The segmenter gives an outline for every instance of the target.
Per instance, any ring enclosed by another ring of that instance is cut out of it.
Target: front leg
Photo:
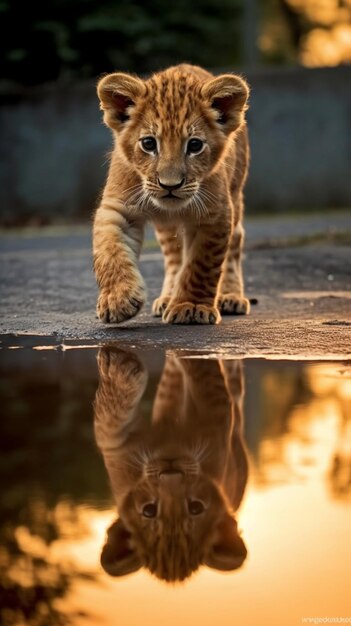
[[[185,263],[179,275],[175,291],[163,315],[163,322],[177,324],[218,324],[221,318],[217,305],[217,291],[229,236],[229,229],[226,223],[215,223],[211,225],[200,225],[197,230],[188,228],[185,232]]]
[[[98,445],[104,455],[115,452],[123,443],[125,435],[130,425],[138,419],[138,405],[147,385],[147,373],[142,363],[136,355],[117,348],[104,347],[99,350],[97,357],[99,377],[99,385],[95,395],[94,410],[94,422],[95,434]]]
[[[143,223],[131,223],[123,213],[123,206],[119,209],[111,206],[104,200],[96,212],[93,230],[93,244],[94,268],[100,291],[97,306],[97,315],[104,323],[113,322],[118,323],[134,317],[141,308],[145,299],[145,285],[137,265],[143,238]]]
[[[164,279],[161,292],[158,298],[154,300],[152,308],[153,315],[160,318],[171,298],[182,261],[182,237],[180,232],[175,226],[171,226],[160,224],[155,224],[155,231],[157,239],[161,247],[164,257]]]

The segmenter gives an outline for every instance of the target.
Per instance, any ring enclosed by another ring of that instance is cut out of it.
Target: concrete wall
[[[248,207],[254,209],[285,211],[293,208],[351,206],[351,67],[309,70],[299,68],[283,69],[266,69],[246,74],[252,89],[248,116],[252,151],[251,169],[246,195]],[[41,219],[59,219],[90,216],[106,174],[108,152],[112,145],[110,133],[102,124],[93,84],[87,83],[68,88],[45,88],[7,101],[2,97],[0,116],[1,135],[0,144],[1,222],[14,223],[35,216]]]
[[[67,89],[45,89],[39,90],[23,99],[2,104],[0,112],[0,146],[1,222],[14,222],[19,218],[35,216],[51,219],[59,219],[90,215],[106,174],[106,155],[111,144],[110,132],[102,124],[94,84],[84,84]]]
[[[248,76],[252,89],[251,105],[248,116],[252,151],[251,171],[246,196],[248,205],[258,209],[286,210],[290,208],[351,206],[351,67],[309,70],[300,68],[258,72]]]

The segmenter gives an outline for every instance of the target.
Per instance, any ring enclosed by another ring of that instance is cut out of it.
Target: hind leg
[[[165,274],[162,289],[159,297],[154,300],[152,307],[153,316],[161,317],[171,298],[179,271],[182,263],[182,251],[183,245],[181,236],[178,232],[176,227],[161,225],[155,225],[155,231],[157,239],[161,247],[164,257],[164,270]]]

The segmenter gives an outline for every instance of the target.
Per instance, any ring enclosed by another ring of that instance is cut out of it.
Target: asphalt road
[[[345,243],[351,231],[350,214],[342,213],[339,218],[314,216],[283,219],[273,218],[248,221],[247,250],[245,256],[246,295],[259,299],[248,317],[225,317],[219,326],[169,326],[150,316],[151,302],[158,294],[162,280],[162,257],[158,251],[147,251],[142,254],[141,269],[146,279],[149,296],[145,307],[136,318],[120,325],[103,325],[95,316],[96,287],[92,269],[89,232],[85,229],[69,231],[55,230],[6,235],[0,237],[0,282],[1,286],[0,321],[1,345],[6,346],[52,344],[98,344],[113,342],[126,346],[153,347],[207,355],[282,358],[351,359],[351,250]]]

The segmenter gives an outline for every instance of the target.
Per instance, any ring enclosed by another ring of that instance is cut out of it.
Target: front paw
[[[235,293],[227,293],[220,296],[217,303],[219,309],[222,315],[244,315],[250,313],[250,303],[248,299]]]
[[[162,296],[162,295],[160,296],[154,300],[152,307],[152,312],[155,317],[162,317],[163,313],[167,307],[172,297],[168,296]]]
[[[189,302],[170,302],[163,313],[163,322],[173,324],[215,324],[219,323],[221,319],[220,314],[217,308],[209,305],[201,304],[196,304]]]
[[[97,316],[105,323],[119,323],[129,319],[135,316],[143,306],[145,298],[145,290],[143,282],[133,286],[126,284],[117,284],[108,289],[102,288],[98,298],[97,307]]]
[[[104,405],[107,410],[100,412],[101,417],[104,421],[106,426],[115,424],[117,426],[121,419],[126,422],[129,416],[132,420],[134,414],[131,410],[140,400],[145,390],[147,383],[148,375],[146,370],[142,363],[136,355],[116,348],[103,347],[99,350],[98,357],[99,381],[99,389],[97,393],[97,401],[101,409]],[[99,417],[96,415],[97,422]],[[111,437],[113,433],[111,430]]]
[[[99,373],[100,377],[107,378],[115,382],[119,379],[129,380],[133,380],[139,383],[139,381],[143,381],[146,375],[145,368],[136,354],[127,352],[127,351],[112,347],[101,347],[98,353],[97,358]]]

